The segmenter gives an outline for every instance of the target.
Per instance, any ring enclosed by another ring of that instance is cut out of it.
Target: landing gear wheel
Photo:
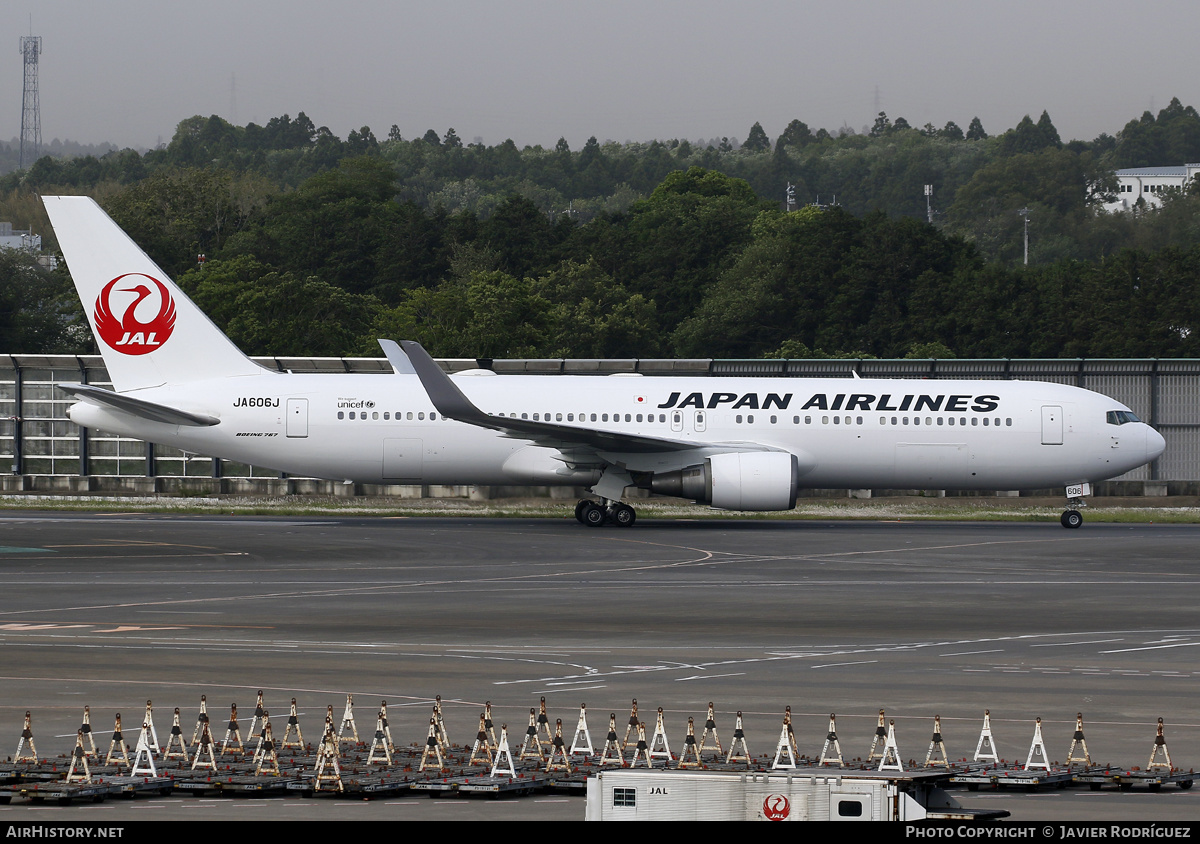
[[[599,527],[604,525],[607,520],[607,513],[601,506],[589,501],[583,509],[582,514],[582,520],[585,525],[592,527]]]
[[[1083,517],[1081,512],[1077,510],[1065,510],[1061,517],[1060,522],[1064,528],[1077,529],[1083,524]]]
[[[587,499],[582,499],[575,505],[575,517],[581,524],[585,524],[584,515],[585,508],[593,503]]]
[[[620,527],[629,527],[633,525],[636,519],[636,512],[633,507],[620,503],[613,506],[610,516],[613,523]]]

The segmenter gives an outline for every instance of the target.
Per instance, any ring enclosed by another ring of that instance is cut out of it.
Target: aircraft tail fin
[[[89,196],[47,196],[42,199],[116,391],[121,392],[228,376],[262,375],[270,372],[247,358]]]

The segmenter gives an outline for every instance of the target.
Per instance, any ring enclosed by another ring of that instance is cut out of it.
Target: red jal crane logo
[[[102,290],[96,301],[94,317],[97,332],[106,344],[118,352],[131,355],[147,354],[162,346],[172,334],[176,318],[175,305],[165,285],[151,276],[139,273],[128,273],[113,279]],[[155,293],[144,283],[138,283],[138,279],[144,279],[152,283],[157,289],[159,304],[158,312],[148,321],[139,321],[138,307]],[[123,309],[115,310],[112,302],[113,294],[133,294],[133,298],[119,297],[118,308],[123,304]],[[114,287],[120,282],[124,282],[120,288]]]
[[[790,813],[790,802],[786,796],[779,794],[771,794],[766,797],[763,803],[763,811],[764,815],[768,820],[777,821],[781,821],[786,819]]]

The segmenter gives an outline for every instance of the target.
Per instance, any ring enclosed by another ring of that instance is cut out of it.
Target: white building
[[[0,222],[0,248],[8,248],[19,249],[33,253],[41,252],[41,236],[32,234],[32,230],[14,230],[10,222]]]
[[[1121,211],[1131,209],[1140,197],[1148,207],[1159,207],[1162,203],[1161,194],[1170,189],[1183,190],[1200,171],[1200,163],[1189,163],[1184,165],[1131,168],[1116,171],[1118,190],[1116,200],[1103,206],[1108,211]]]
[[[57,268],[58,260],[56,256],[42,254],[42,236],[33,234],[31,230],[14,230],[10,222],[0,222],[0,248],[14,249],[23,251],[35,256],[38,264],[47,269],[52,271]]]

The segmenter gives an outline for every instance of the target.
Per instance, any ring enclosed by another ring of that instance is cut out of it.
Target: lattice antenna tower
[[[19,166],[22,170],[38,159],[41,145],[40,109],[38,87],[38,67],[39,57],[42,50],[42,37],[29,35],[20,38],[20,51],[23,57],[24,77],[19,162]]]

